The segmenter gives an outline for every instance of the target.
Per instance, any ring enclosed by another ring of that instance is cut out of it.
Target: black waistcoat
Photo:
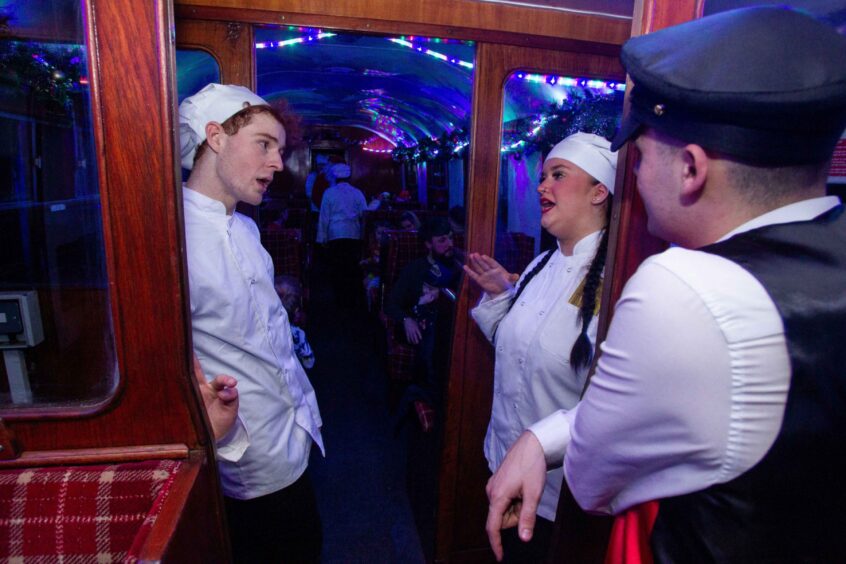
[[[734,480],[686,495],[660,500],[659,511],[650,542],[657,562],[846,562],[846,215],[840,205],[812,221],[768,226],[747,232],[700,250],[728,258],[750,272],[765,288],[783,320],[791,368],[791,379],[783,423],[772,447],[758,464]]]

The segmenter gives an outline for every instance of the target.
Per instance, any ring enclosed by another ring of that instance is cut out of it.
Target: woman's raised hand
[[[520,275],[508,273],[496,260],[488,256],[475,253],[470,253],[467,259],[467,263],[462,267],[468,276],[481,287],[484,291],[490,295],[497,295],[511,288]]]

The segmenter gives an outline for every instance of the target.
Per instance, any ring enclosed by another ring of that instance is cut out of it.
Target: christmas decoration
[[[87,89],[87,79],[83,76],[85,56],[84,48],[80,45],[41,44],[2,37],[0,41],[0,86],[5,86],[19,92],[24,97],[32,96],[45,112],[61,116],[69,114],[73,101],[73,95],[81,93]],[[4,22],[0,22],[1,30]]]

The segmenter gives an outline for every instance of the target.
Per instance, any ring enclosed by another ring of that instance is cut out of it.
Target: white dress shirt
[[[294,353],[287,315],[274,289],[272,260],[260,243],[258,228],[253,221],[240,214],[227,215],[223,204],[186,187],[183,194],[194,350],[207,376],[226,374],[235,376],[240,397],[239,418],[249,437],[249,446],[238,460],[219,460],[224,495],[240,499],[249,499],[275,492],[293,483],[306,470],[312,439],[323,449],[320,428],[322,424],[313,389]]]
[[[509,448],[529,425],[561,408],[569,409],[576,405],[582,392],[587,370],[575,371],[569,361],[571,347],[582,330],[578,307],[569,301],[585,277],[595,254],[601,232],[596,232],[577,242],[570,257],[557,250],[545,266],[531,281],[507,315],[508,306],[514,293],[514,288],[493,297],[486,295],[470,313],[489,341],[495,335],[494,393],[491,418],[485,440],[485,455],[491,471],[495,471],[501,464]],[[538,513],[543,518],[554,521],[563,474],[561,467],[549,470]],[[597,320],[595,316],[588,328],[588,338],[595,343]],[[527,267],[521,279],[543,258],[544,252]]]
[[[339,238],[354,239],[361,239],[361,224],[362,212],[368,207],[364,196],[360,190],[346,182],[342,182],[325,190],[321,204],[316,241],[321,244]]]
[[[616,514],[638,503],[694,492],[736,478],[759,462],[774,443],[782,422],[790,381],[790,366],[782,321],[769,295],[753,276],[730,260],[700,251],[672,248],[645,261],[623,289],[593,381],[581,404],[568,412],[560,411],[530,427],[543,446],[548,464],[564,464],[567,481],[577,501],[585,510]],[[822,197],[788,205],[751,220],[720,239],[766,225],[811,220],[840,203],[836,197]]]

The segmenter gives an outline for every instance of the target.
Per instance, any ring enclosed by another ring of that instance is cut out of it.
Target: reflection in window
[[[511,75],[505,86],[505,101],[502,132],[500,188],[498,205],[496,257],[509,272],[521,272],[533,257],[553,244],[552,238],[542,230],[540,225],[541,211],[538,195],[536,191],[544,157],[554,145],[572,133],[583,131],[610,137],[618,125],[622,109],[624,83],[558,75],[546,75],[518,72]]]
[[[201,50],[185,49],[176,49],[176,56],[178,104],[182,102],[185,98],[196,93],[209,83],[220,83],[220,69],[217,60],[209,53]]]
[[[0,25],[0,229],[5,237],[0,249],[0,344],[5,360],[0,379],[0,404],[85,404],[104,399],[116,386],[114,346],[111,325],[96,158],[93,141],[87,59],[79,2],[58,1],[12,4],[0,9],[5,25]],[[42,332],[43,340],[31,336]]]

